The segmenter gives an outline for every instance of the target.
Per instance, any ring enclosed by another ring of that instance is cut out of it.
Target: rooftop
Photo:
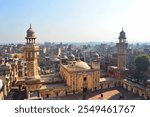
[[[107,77],[105,78],[100,78],[100,82],[104,82],[113,81],[118,80],[115,78]]]
[[[49,89],[47,90],[52,89],[57,89],[61,88],[62,90],[62,88],[66,89],[68,86],[64,83],[58,83],[56,84],[52,84],[42,85],[41,89],[40,87],[41,91],[43,89]]]

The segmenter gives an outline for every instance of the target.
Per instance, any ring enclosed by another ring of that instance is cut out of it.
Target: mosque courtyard
[[[71,95],[63,96],[54,97],[46,98],[46,100],[50,99],[55,100],[83,100],[83,98],[86,100],[144,100],[144,98],[136,94],[134,94],[131,92],[130,92],[127,90],[121,87],[116,87],[118,88],[113,88],[98,90],[93,92],[89,91],[88,90],[84,96],[83,95],[82,93],[76,94]]]

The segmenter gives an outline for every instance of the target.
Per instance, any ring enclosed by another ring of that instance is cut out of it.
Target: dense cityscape
[[[38,39],[32,26],[30,25],[29,29],[27,30],[24,44],[1,44],[0,47],[0,99],[11,100],[25,100],[23,99],[32,100],[50,99],[59,100],[68,100],[72,99],[77,100],[86,100],[90,99],[94,100],[98,100],[102,99],[107,100],[131,100],[150,99],[150,68],[149,66],[150,44],[146,43],[131,43],[127,41],[126,34],[124,30],[122,29],[118,36],[118,39],[114,39],[114,42],[106,43],[87,42],[83,43],[64,43],[46,42],[43,44],[38,44]]]

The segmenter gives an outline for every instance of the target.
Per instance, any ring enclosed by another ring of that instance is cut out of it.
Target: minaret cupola
[[[122,27],[122,31],[120,33],[119,38],[118,38],[120,43],[125,42],[126,42],[126,34],[123,29]]]
[[[28,30],[26,32],[27,34],[25,38],[26,38],[27,42],[27,44],[35,44],[35,38],[36,40],[35,33],[35,32],[32,28],[30,23],[30,26]]]

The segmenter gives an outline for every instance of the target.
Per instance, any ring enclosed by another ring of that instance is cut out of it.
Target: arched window
[[[30,58],[33,58],[33,52],[30,52]]]
[[[83,81],[87,81],[87,79],[88,78],[84,77]]]

